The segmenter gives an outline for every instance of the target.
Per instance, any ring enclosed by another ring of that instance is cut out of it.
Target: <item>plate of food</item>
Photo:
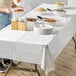
[[[44,14],[46,11],[47,10],[43,7],[39,7],[34,10],[36,11],[40,14]]]
[[[54,26],[56,25],[57,21],[56,19],[48,19],[44,20],[44,23],[49,25]]]
[[[66,15],[66,11],[63,9],[55,9],[53,13],[56,15],[61,16],[65,16]]]
[[[64,8],[65,4],[62,2],[56,2],[52,5],[54,5],[55,9],[60,9]]]
[[[35,11],[42,12],[46,11],[46,9],[42,7],[39,7],[35,9],[37,10]]]
[[[15,4],[19,7],[13,8],[12,7],[13,15],[14,17],[21,18],[22,17],[31,10],[30,6],[27,4],[25,0],[14,0]],[[18,1],[18,2],[17,3],[17,1]]]

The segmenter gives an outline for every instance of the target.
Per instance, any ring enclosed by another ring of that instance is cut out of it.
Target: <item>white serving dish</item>
[[[64,5],[60,6],[55,4],[53,4],[54,9],[63,9],[64,7]]]
[[[42,25],[35,25],[34,28],[34,32],[38,34],[45,35],[51,34],[53,30],[53,26],[48,25],[44,25],[40,24]]]
[[[52,26],[55,26],[57,22],[45,22],[44,20],[44,24]]]
[[[65,16],[66,14],[66,12],[62,12],[54,11],[53,13],[56,15],[61,16]]]

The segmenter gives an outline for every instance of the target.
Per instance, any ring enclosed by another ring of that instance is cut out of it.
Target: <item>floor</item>
[[[62,52],[56,60],[55,65],[56,65],[56,69],[54,71],[50,72],[48,76],[76,76],[76,52],[75,52],[73,40],[71,40],[68,44],[63,50]],[[39,76],[35,73],[32,73],[18,70],[11,69],[8,74],[7,76]],[[33,64],[22,63],[20,66],[25,67],[32,68],[33,66]],[[39,64],[38,67],[39,71],[41,75],[41,76],[45,76],[45,74],[43,70],[42,71]],[[0,76],[3,76],[5,74],[1,73],[0,72]],[[76,34],[75,37],[76,39]]]

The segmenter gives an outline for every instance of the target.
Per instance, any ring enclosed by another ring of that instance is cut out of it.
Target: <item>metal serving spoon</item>
[[[54,11],[56,11],[49,8],[46,9],[51,12]]]
[[[40,19],[49,19],[41,16],[36,16]]]

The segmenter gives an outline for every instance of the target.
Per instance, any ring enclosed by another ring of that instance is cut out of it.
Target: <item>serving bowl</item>
[[[55,26],[57,22],[57,20],[53,19],[46,19],[45,21],[44,19],[44,24],[51,25],[51,26]]]
[[[52,12],[56,15],[61,16],[65,16],[66,15],[66,11],[62,9],[56,9]]]
[[[53,30],[53,26],[42,24],[38,25],[38,24],[34,26],[34,32],[38,34],[45,35],[51,34]]]
[[[35,9],[39,14],[45,14],[46,13],[46,9],[43,7],[39,7]]]
[[[66,5],[62,2],[56,2],[53,4],[56,9],[60,9],[64,8],[64,5]]]

